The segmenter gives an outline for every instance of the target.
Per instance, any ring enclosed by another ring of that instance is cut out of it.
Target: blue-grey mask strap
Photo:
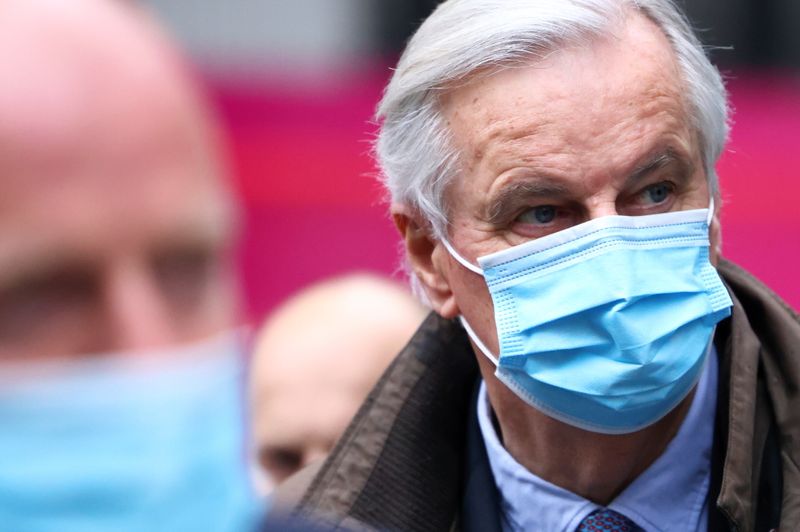
[[[713,194],[710,199],[709,205],[708,209],[709,209],[707,217],[707,225],[710,227],[712,220],[713,220],[715,203],[714,201]]]
[[[461,315],[459,315],[459,319],[462,325],[465,329],[468,335],[482,353],[497,367],[499,363],[498,360],[480,339],[468,323],[466,319]]]
[[[447,250],[450,255],[458,262],[463,266],[469,270],[479,275],[483,276],[483,270],[479,267],[474,265],[461,256],[445,238],[440,240]]]

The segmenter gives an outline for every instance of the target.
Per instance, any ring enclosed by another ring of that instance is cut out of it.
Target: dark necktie
[[[594,512],[583,519],[576,530],[576,532],[643,532],[643,530],[632,521],[626,517],[616,512],[606,509],[602,509]]]

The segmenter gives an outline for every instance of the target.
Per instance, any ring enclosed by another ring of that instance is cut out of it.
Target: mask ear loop
[[[459,320],[469,336],[483,354],[496,366],[498,366],[498,360],[490,351],[480,339],[465,319],[463,315],[459,315]],[[458,262],[467,269],[479,275],[483,276],[483,270],[472,264],[460,255],[446,239],[441,239],[441,241],[450,255]]]
[[[712,220],[713,220],[715,203],[714,201],[713,194],[710,199],[707,218],[707,225],[710,227]]]
[[[458,262],[463,266],[469,270],[479,275],[483,276],[483,270],[477,266],[474,265],[461,256],[444,237],[441,241],[447,250],[450,255]]]
[[[495,366],[499,366],[498,360],[478,337],[466,320],[463,315],[459,315],[459,320],[469,336],[479,349]]]

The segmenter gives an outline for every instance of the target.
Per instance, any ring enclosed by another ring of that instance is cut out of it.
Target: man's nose
[[[107,341],[110,349],[118,351],[135,351],[168,345],[177,341],[175,329],[166,300],[161,292],[151,269],[148,265],[135,260],[124,260],[111,269],[105,282],[103,311],[107,328]]]
[[[597,199],[593,199],[587,202],[585,206],[586,212],[586,221],[596,219],[602,217],[615,215],[619,214],[616,203],[613,199],[607,199],[599,198]]]

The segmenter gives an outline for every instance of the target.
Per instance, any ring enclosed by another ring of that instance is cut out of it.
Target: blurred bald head
[[[233,209],[224,184],[216,131],[197,90],[178,57],[151,20],[134,6],[112,0],[7,0],[0,4],[0,66],[4,78],[0,88],[0,263],[0,357],[48,357],[152,347],[201,338],[231,325],[236,300],[227,255]]]
[[[253,360],[251,391],[255,443],[261,465],[274,481],[279,482],[306,464],[324,457],[330,450],[382,372],[410,338],[427,313],[405,289],[390,281],[373,275],[359,274],[334,279],[313,286],[301,292],[281,306],[264,325],[259,335]]]

